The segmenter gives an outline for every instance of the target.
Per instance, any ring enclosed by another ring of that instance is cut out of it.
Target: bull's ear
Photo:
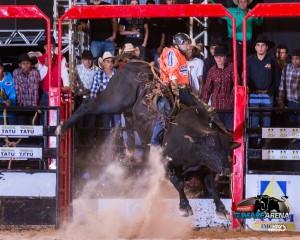
[[[236,149],[237,148],[241,146],[241,143],[232,141],[230,141],[230,150]]]

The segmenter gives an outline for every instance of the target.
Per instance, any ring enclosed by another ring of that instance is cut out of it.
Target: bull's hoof
[[[193,215],[193,211],[190,207],[189,209],[179,209],[179,212],[180,216],[184,217],[188,217]]]
[[[225,208],[224,210],[216,212],[218,218],[222,220],[229,220],[230,218],[230,214]]]

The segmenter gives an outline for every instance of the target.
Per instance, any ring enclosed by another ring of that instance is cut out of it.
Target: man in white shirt
[[[203,68],[204,64],[202,60],[200,58],[195,57],[199,55],[200,51],[202,51],[203,49],[203,45],[201,50],[201,45],[197,45],[194,39],[192,39],[192,44],[191,42],[190,48],[187,52],[187,60],[188,58],[187,64],[188,68],[189,84],[192,89],[192,91],[194,95],[200,98],[202,97],[202,92],[204,84],[203,77]]]

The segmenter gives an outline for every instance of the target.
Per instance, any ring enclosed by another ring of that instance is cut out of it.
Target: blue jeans
[[[43,91],[40,102],[41,106],[48,106],[49,105],[48,96],[48,92],[43,90]]]
[[[160,120],[156,120],[154,124],[153,132],[151,138],[150,144],[153,146],[159,146],[161,145],[160,136],[159,138],[160,134],[164,131],[164,123]]]
[[[233,113],[231,112],[220,112],[219,111],[218,116],[220,120],[225,126],[225,128],[229,131],[233,131]]]
[[[273,96],[269,96],[268,94],[250,94],[249,105],[249,107],[262,108],[262,107],[267,108],[272,108],[273,106]],[[251,122],[251,127],[257,127],[259,126],[259,120],[261,116],[262,118],[262,122],[260,125],[262,127],[270,127],[271,123],[271,112],[261,112],[263,113],[258,112],[254,112],[252,113]]]
[[[104,52],[110,52],[113,56],[115,52],[115,44],[114,42],[106,41],[91,41],[91,51],[94,57],[97,57],[97,59],[95,59],[95,63],[97,66],[98,60],[98,58],[103,56]]]
[[[290,127],[299,127],[300,125],[300,112],[296,113],[290,113],[290,124],[289,122]],[[289,101],[288,104],[288,108],[295,108],[293,109],[297,108],[300,109],[300,102],[295,102]]]

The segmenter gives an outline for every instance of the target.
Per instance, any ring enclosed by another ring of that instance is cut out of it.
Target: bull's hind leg
[[[171,182],[177,190],[179,194],[180,200],[179,207],[179,211],[181,216],[186,217],[193,215],[193,212],[188,200],[185,194],[184,189],[184,181],[178,178],[175,174],[176,173],[169,173],[169,178]]]
[[[214,178],[213,178],[212,174],[209,174],[204,177],[204,182],[208,192],[211,198],[213,198],[216,208],[216,212],[218,216],[224,218],[224,217],[227,218],[229,217],[229,214],[221,200],[216,190]]]
[[[83,102],[80,106],[67,121],[63,122],[60,123],[56,130],[56,134],[59,135],[62,133],[63,133],[74,124],[81,118],[85,115],[91,112],[92,108],[92,102],[87,99],[87,100]]]

